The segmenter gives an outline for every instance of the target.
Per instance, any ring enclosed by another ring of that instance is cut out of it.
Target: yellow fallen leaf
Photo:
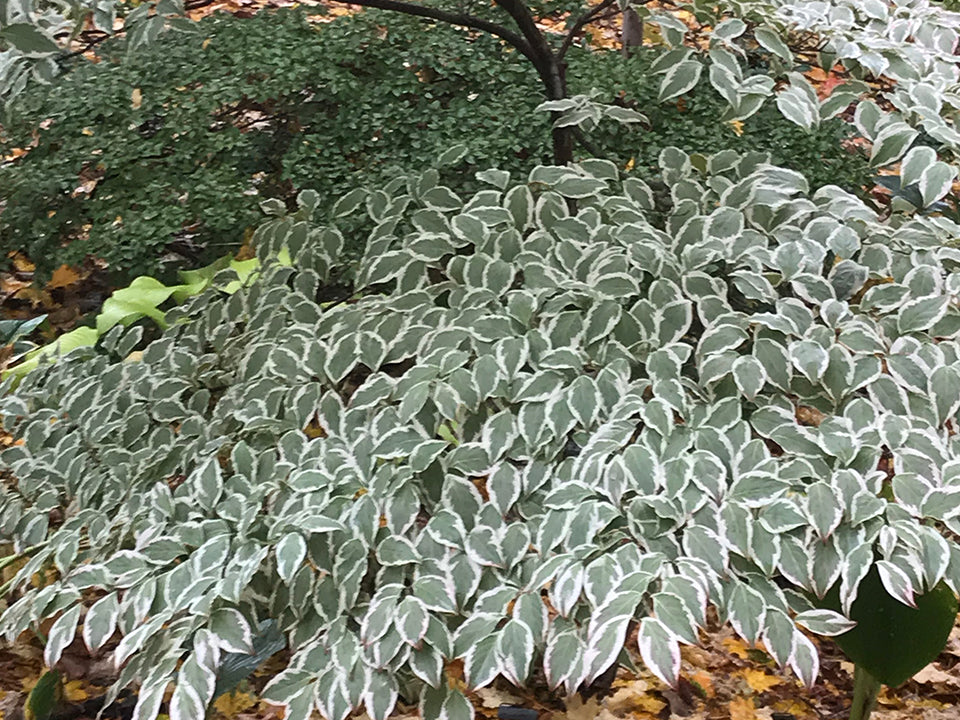
[[[90,127],[86,127],[81,130],[82,134],[86,136],[91,136],[95,133],[94,132]]]
[[[635,164],[635,157],[631,157],[627,163],[624,170],[628,172],[634,168]]]
[[[614,715],[621,717],[640,712],[644,712],[655,715],[659,714],[668,704],[661,699],[649,692],[650,684],[643,680],[635,680],[618,688],[614,694],[605,701],[606,706]]]
[[[732,120],[728,122],[731,127],[737,136],[742,136],[743,132],[744,124],[741,120]]]
[[[746,643],[738,637],[728,637],[722,639],[722,644],[727,651],[732,654],[744,659],[749,658],[749,649]]]
[[[137,110],[141,108],[142,102],[142,91],[138,88],[134,88],[131,93],[131,105],[132,109]]]
[[[79,703],[89,699],[89,694],[84,686],[83,681],[79,680],[74,680],[66,683],[63,687],[64,696],[69,702]]]
[[[240,691],[236,691],[219,696],[214,702],[214,707],[221,715],[231,718],[244,711],[256,704],[257,700],[249,693]]]
[[[811,710],[809,706],[799,700],[791,699],[786,699],[776,702],[771,708],[772,711],[779,712],[792,715],[799,719],[809,718],[812,716],[817,717]]]
[[[904,705],[904,700],[888,687],[884,685],[877,699],[878,704],[892,708],[902,708]]]
[[[757,693],[761,693],[781,683],[781,678],[768,674],[761,670],[748,668],[742,671],[741,675],[751,689]]]
[[[13,251],[7,254],[11,259],[11,263],[16,271],[21,272],[33,272],[35,269],[35,265],[27,257],[16,251]]]
[[[728,704],[729,720],[754,720],[757,716],[756,710],[751,699],[747,698],[735,698]]]
[[[954,706],[951,704],[946,704],[931,698],[910,698],[907,704],[907,707],[914,708],[928,708],[936,710],[943,710]]]

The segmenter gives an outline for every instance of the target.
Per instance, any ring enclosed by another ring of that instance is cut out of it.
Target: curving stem
[[[849,717],[849,720],[868,720],[875,706],[882,683],[877,680],[858,664],[855,666],[854,681],[854,695]]]

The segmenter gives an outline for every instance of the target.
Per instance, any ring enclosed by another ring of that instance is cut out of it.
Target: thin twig
[[[580,16],[575,22],[565,37],[561,46],[557,53],[557,59],[562,60],[566,53],[572,45],[576,37],[585,26],[596,19],[598,15],[611,6],[618,0],[603,0],[601,3],[595,6]]]

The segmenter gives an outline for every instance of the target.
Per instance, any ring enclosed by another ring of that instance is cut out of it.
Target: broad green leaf
[[[682,95],[692,89],[698,83],[703,67],[699,61],[694,59],[687,59],[675,64],[665,73],[661,82],[659,93],[659,101],[663,102]]]
[[[680,655],[679,646],[675,637],[658,619],[651,617],[645,617],[641,620],[638,635],[639,649],[644,662],[651,671],[666,684],[673,686],[677,683],[680,667]]]
[[[38,27],[31,23],[10,23],[0,28],[0,37],[20,52],[30,57],[40,57],[52,53],[57,53],[60,49],[56,42],[52,39]]]
[[[290,532],[279,541],[275,549],[278,573],[285,583],[289,583],[305,558],[307,550],[306,544],[301,534],[297,532]]]
[[[892,123],[881,130],[874,141],[870,159],[871,164],[880,167],[896,161],[909,149],[919,133],[904,123]]]

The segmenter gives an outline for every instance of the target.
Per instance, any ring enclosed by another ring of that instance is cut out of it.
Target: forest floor
[[[495,686],[468,693],[480,720],[495,720],[502,704],[535,710],[538,720],[845,720],[852,694],[853,667],[830,640],[814,639],[820,647],[821,673],[813,688],[807,689],[788,671],[779,669],[761,647],[749,647],[726,626],[701,635],[701,645],[683,647],[680,685],[673,690],[642,669],[638,675],[621,669],[608,691],[588,698],[578,695],[567,698],[535,689],[521,691],[500,680]],[[956,720],[960,715],[960,625],[956,626],[939,658],[898,689],[884,688],[871,720]],[[98,699],[115,676],[108,646],[92,659],[78,639],[66,652],[60,667],[64,675],[64,705],[50,720],[95,720],[100,703]],[[44,670],[40,641],[23,636],[15,645],[0,645],[0,720],[26,720],[23,708],[27,695]],[[277,654],[235,691],[217,698],[208,720],[283,720],[283,709],[258,700],[258,692],[285,663],[283,654]],[[103,718],[131,718],[132,702],[105,711]],[[416,708],[399,705],[392,720],[414,720],[419,717]],[[446,670],[456,683],[461,668],[454,662]],[[362,713],[354,720],[370,720]]]

